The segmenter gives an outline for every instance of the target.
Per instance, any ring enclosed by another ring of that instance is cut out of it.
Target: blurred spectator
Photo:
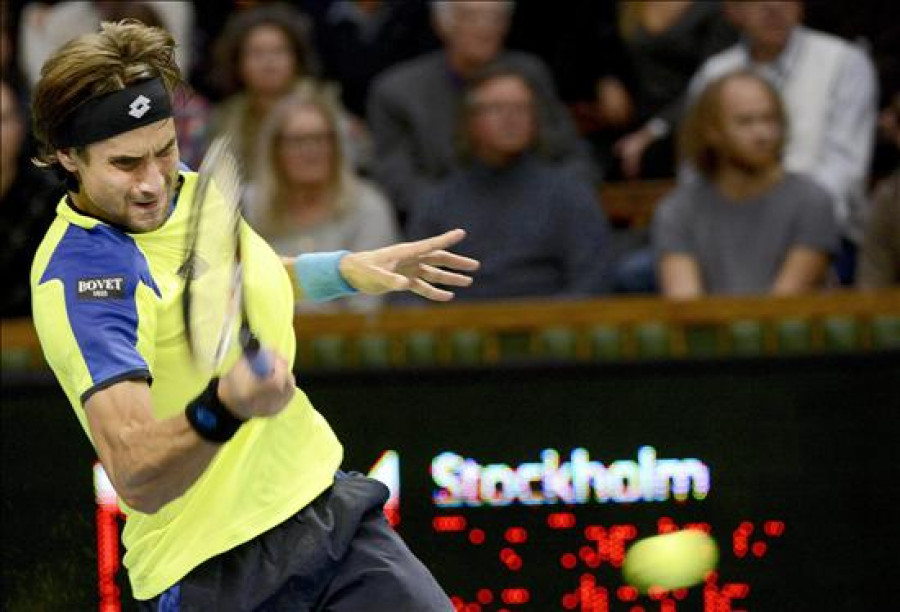
[[[863,240],[860,255],[859,266],[858,285],[864,288],[882,288],[900,284],[900,167],[896,167],[892,175],[882,181],[876,188],[872,211]],[[900,152],[900,93],[894,95],[892,106],[884,112],[883,131],[893,137],[894,146]]]
[[[233,14],[216,43],[215,50],[217,72],[214,79],[220,91],[228,97],[213,109],[212,134],[228,133],[245,171],[250,175],[256,166],[256,146],[260,129],[269,111],[285,96],[299,86],[311,86],[318,67],[311,45],[309,20],[301,13],[285,3],[273,3],[239,11]]]
[[[570,163],[587,179],[593,179],[596,173],[587,148],[579,139],[573,123],[565,108],[556,97],[551,76],[542,62],[532,55],[504,50],[503,46],[514,5],[510,2],[456,2],[440,1],[432,4],[434,26],[444,45],[443,49],[400,65],[384,73],[373,85],[370,96],[368,118],[375,140],[374,174],[402,213],[410,212],[418,205],[427,189],[449,173],[458,163],[454,146],[454,128],[460,108],[464,84],[477,71],[491,64],[513,67],[525,73],[537,89],[542,134],[554,158]]]
[[[423,0],[407,0],[400,2],[389,0],[347,0],[339,2],[328,2],[321,11],[311,14],[315,22],[314,30],[316,46],[322,61],[322,78],[340,83],[341,99],[346,110],[357,118],[364,119],[370,84],[379,73],[395,64],[436,48],[439,44],[428,24],[428,4]]]
[[[615,143],[615,152],[621,158],[622,174],[626,179],[669,177],[674,175],[674,143],[666,126],[675,125],[683,112],[684,96],[691,78],[706,59],[737,42],[737,31],[725,17],[720,2],[692,0],[643,1],[627,0],[619,3],[619,26],[632,60],[636,83],[635,100],[637,125],[644,126]]]
[[[391,206],[373,184],[355,175],[347,157],[345,139],[341,138],[340,111],[337,103],[311,87],[283,99],[270,113],[261,133],[255,183],[250,191],[250,221],[279,254],[293,256],[300,252],[348,250],[355,251],[374,249],[398,242],[399,235]],[[381,296],[355,295],[340,301],[314,305],[316,310],[343,308],[365,310],[377,307],[381,302]],[[298,308],[311,305],[298,303]]]
[[[699,172],[697,179],[681,185],[660,205],[653,222],[653,242],[659,256],[660,286],[665,297],[688,298],[708,293],[770,293],[780,295],[801,293],[821,285],[826,277],[830,255],[838,249],[838,234],[829,193],[809,178],[786,171],[780,161],[786,135],[785,109],[775,89],[767,80],[746,69],[714,80],[700,95],[682,126],[681,153]]]
[[[31,311],[29,281],[31,264],[35,251],[54,216],[56,203],[63,194],[62,186],[55,182],[50,173],[36,168],[30,161],[23,148],[27,127],[16,94],[4,79],[0,84],[0,245],[0,269],[3,275],[3,290],[0,294],[0,317],[29,316]]]
[[[3,1],[0,5],[0,73],[8,85],[12,87],[23,103],[27,103],[28,97],[27,93],[28,89],[26,81],[21,71],[17,56],[15,33],[13,26],[15,17],[11,7]]]
[[[736,69],[748,67],[755,69],[771,81],[784,97],[789,119],[784,164],[789,171],[807,173],[832,194],[837,218],[844,242],[836,266],[841,283],[849,283],[853,276],[855,245],[860,240],[867,204],[866,183],[872,152],[875,128],[877,88],[873,66],[866,54],[855,46],[833,36],[807,29],[800,24],[803,13],[802,2],[730,2],[730,9],[744,36],[741,43],[709,59],[692,80],[689,96],[694,96],[712,80]]]
[[[121,11],[124,4],[138,4],[138,2],[95,1],[65,1],[54,4],[39,2],[30,2],[25,6],[21,16],[19,45],[21,64],[31,87],[38,81],[41,67],[49,56],[64,43],[79,35],[95,31],[101,21],[111,20],[106,13]],[[194,23],[194,4],[186,0],[148,1],[142,3],[151,6],[177,43],[176,55],[177,61],[183,73],[188,74],[191,66],[192,39]]]
[[[604,287],[608,249],[606,223],[591,185],[545,158],[540,133],[537,91],[523,72],[496,66],[471,81],[464,99],[464,112],[460,136],[464,158],[469,161],[435,189],[412,213],[409,232],[411,240],[462,226],[469,234],[459,248],[462,255],[479,258],[483,265],[473,286],[455,291],[459,300],[514,298],[542,296],[581,296],[599,293]]]

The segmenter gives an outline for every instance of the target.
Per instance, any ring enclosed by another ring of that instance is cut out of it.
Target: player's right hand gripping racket
[[[196,365],[211,376],[219,373],[220,366],[227,355],[236,335],[253,372],[260,377],[268,375],[272,368],[270,357],[261,348],[249,325],[244,297],[244,281],[241,257],[241,207],[242,185],[239,163],[231,151],[228,137],[219,137],[212,143],[200,166],[193,204],[188,221],[186,255],[182,270],[184,274],[183,313],[188,344]]]

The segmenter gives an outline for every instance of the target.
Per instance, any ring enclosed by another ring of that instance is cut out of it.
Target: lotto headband
[[[59,149],[88,145],[173,116],[170,97],[160,77],[131,84],[124,89],[99,96],[88,100],[77,107],[65,118],[53,138],[53,146]]]

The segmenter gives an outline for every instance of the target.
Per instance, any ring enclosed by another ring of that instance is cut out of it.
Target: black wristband
[[[209,441],[221,444],[231,439],[245,421],[235,416],[220,400],[217,394],[219,378],[212,379],[206,389],[197,397],[188,404],[185,410],[187,420],[195,431],[203,438]]]

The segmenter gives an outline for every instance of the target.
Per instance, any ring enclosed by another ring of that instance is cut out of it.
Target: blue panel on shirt
[[[70,325],[87,366],[95,389],[134,371],[148,371],[148,365],[136,349],[138,320],[135,296],[138,283],[143,283],[161,297],[160,291],[151,275],[147,261],[130,236],[106,225],[98,225],[90,230],[71,224],[57,246],[40,282],[58,279],[64,284],[66,309]]]

